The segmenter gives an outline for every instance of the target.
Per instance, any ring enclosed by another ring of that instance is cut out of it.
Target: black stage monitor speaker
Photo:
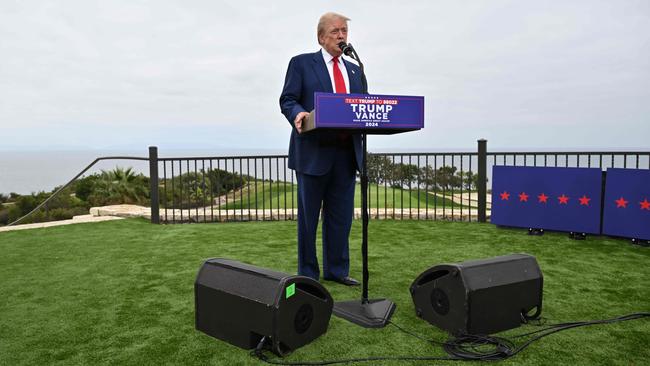
[[[326,332],[333,308],[333,299],[327,290],[318,282],[308,277],[285,274],[227,259],[209,259],[200,268],[195,283],[195,315],[196,329],[209,335],[245,349],[255,348],[263,337],[267,336],[272,350],[281,357],[317,338]]]
[[[454,335],[471,334],[491,334],[501,331],[518,327],[522,321],[538,317],[541,313],[542,305],[543,277],[535,257],[525,254],[512,254],[492,258],[462,262],[457,264],[444,264],[435,266],[425,271],[415,279],[410,289],[417,316]],[[535,308],[535,314],[529,314]]]

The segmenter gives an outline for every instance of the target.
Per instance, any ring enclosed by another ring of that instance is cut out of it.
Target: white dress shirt
[[[336,92],[336,88],[334,79],[333,68],[333,56],[328,53],[325,49],[321,49],[324,60],[327,67],[331,82],[333,91]],[[342,73],[346,88],[346,93],[350,93],[350,84],[348,75],[347,70],[341,56],[338,59],[338,65],[341,72]]]

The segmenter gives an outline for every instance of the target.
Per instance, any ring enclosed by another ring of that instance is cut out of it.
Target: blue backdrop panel
[[[607,170],[603,219],[603,234],[608,235],[650,240],[650,170],[611,168]]]
[[[498,225],[529,228],[539,228],[549,230],[581,232],[595,234],[600,234],[600,213],[601,207],[602,173],[599,168],[569,168],[493,166],[491,222]]]

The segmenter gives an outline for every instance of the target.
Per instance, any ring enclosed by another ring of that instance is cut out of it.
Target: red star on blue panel
[[[519,198],[520,202],[527,202],[528,200],[529,195],[528,195],[524,192],[523,192],[519,194]]]
[[[501,200],[509,200],[509,198],[510,194],[506,191],[504,191],[504,192],[500,194]]]
[[[641,207],[639,208],[642,210],[649,210],[650,212],[650,203],[646,197],[644,200],[645,201],[639,202],[639,203]]]
[[[627,205],[629,201],[626,200],[622,197],[621,197],[617,200],[615,200],[617,206],[615,207],[620,208],[627,208]]]
[[[548,198],[548,196],[543,193],[542,193],[536,197],[538,197],[538,202],[541,203],[545,203],[546,205]]]
[[[580,199],[579,197],[580,205],[590,206],[589,205],[589,201],[592,199],[585,196],[587,195],[583,195]]]
[[[569,198],[569,197],[564,194],[561,194],[563,195],[558,197],[559,203],[560,204],[568,204]]]

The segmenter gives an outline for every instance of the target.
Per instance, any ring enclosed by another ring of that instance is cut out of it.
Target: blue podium
[[[383,298],[369,299],[368,292],[369,273],[368,268],[368,222],[369,218],[367,201],[368,193],[367,158],[367,134],[394,134],[418,130],[424,128],[424,97],[420,96],[373,95],[367,94],[342,94],[322,93],[316,92],[315,97],[315,108],[303,124],[303,133],[321,129],[336,130],[362,134],[363,155],[361,177],[362,207],[362,250],[363,270],[362,293],[361,300],[354,300],[335,302],[333,310],[334,314],[355,324],[369,328],[380,328],[385,326],[394,312],[396,305],[391,300]]]

